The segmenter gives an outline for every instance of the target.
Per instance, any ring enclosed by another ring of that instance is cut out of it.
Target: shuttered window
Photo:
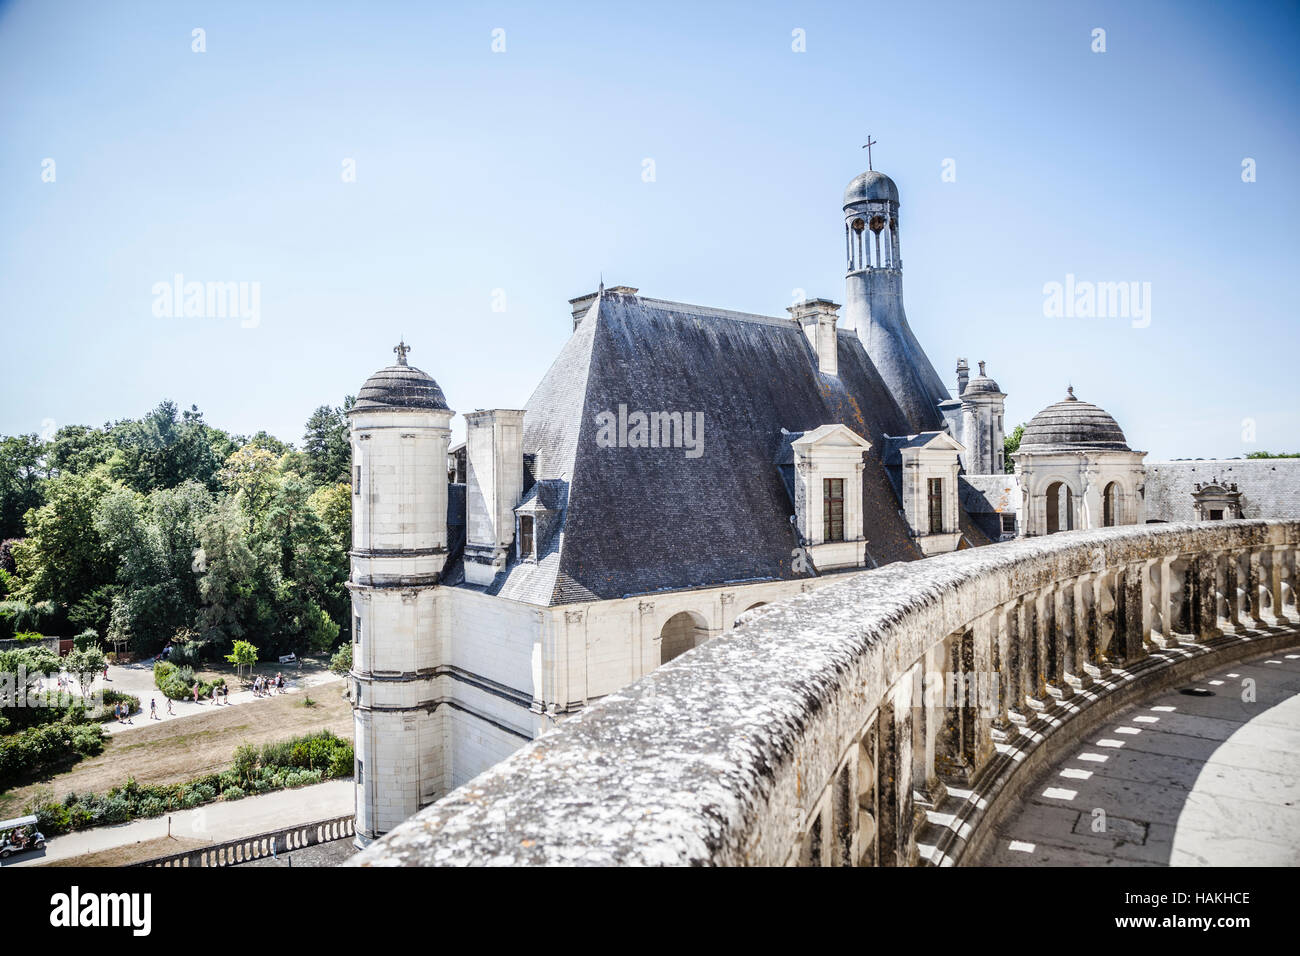
[[[823,498],[824,532],[823,541],[844,541],[844,517],[843,478],[823,479]]]
[[[944,532],[943,513],[943,478],[929,478],[928,483],[928,497],[929,531],[932,535]]]
[[[525,559],[534,557],[534,518],[530,516],[520,516],[520,557]]]

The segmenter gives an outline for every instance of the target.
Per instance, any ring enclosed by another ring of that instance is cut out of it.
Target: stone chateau
[[[965,359],[957,360],[955,397],[950,395],[908,323],[903,306],[898,188],[890,177],[871,169],[850,182],[842,202],[846,275],[844,306],[822,297],[803,301],[779,318],[661,300],[621,285],[571,299],[572,333],[524,408],[465,412],[466,441],[450,447],[452,408],[433,376],[409,364],[403,342],[393,363],[367,379],[351,412],[354,505],[351,579],[358,844],[366,844],[590,704],[732,627],[747,612],[867,569],[1022,537],[1156,521],[1300,516],[1300,474],[1289,462],[1143,462],[1111,415],[1069,392],[1028,423],[1010,475],[1004,470],[1004,393],[981,362],[974,378]]]

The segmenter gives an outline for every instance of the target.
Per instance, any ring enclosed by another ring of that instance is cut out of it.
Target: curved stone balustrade
[[[1027,539],[867,571],[754,613],[734,630],[688,653],[587,710],[421,812],[350,861],[351,865],[524,864],[904,865],[958,863],[979,846],[1022,780],[1083,731],[1144,694],[1195,677],[1208,669],[1293,640],[1298,622],[1295,587],[1300,522],[1234,521],[1116,528]]]
[[[354,834],[355,817],[351,815],[304,825],[298,825],[259,835],[241,838],[142,862],[134,866],[157,868],[218,867],[231,866],[344,838]]]

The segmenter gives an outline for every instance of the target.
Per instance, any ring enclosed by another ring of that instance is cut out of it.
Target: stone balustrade
[[[750,613],[740,625],[598,703],[408,820],[350,861],[352,865],[580,864],[841,865],[954,864],[976,851],[1033,770],[1098,722],[1143,696],[1293,640],[1300,620],[1295,589],[1300,522],[1231,521],[1122,527],[1025,539],[844,576],[844,580]]]

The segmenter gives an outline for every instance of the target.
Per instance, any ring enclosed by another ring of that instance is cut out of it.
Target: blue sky
[[[0,309],[3,326],[0,434],[141,415],[164,397],[201,407],[210,422],[242,433],[264,428],[295,442],[311,409],[355,391],[403,334],[456,410],[522,406],[571,330],[567,299],[594,290],[600,276],[656,297],[783,316],[795,289],[843,301],[841,190],[865,166],[864,135],[876,137],[875,165],[898,181],[906,306],[915,332],[949,385],[956,356],[988,360],[1015,423],[1063,396],[1066,385],[1109,410],[1151,460],[1300,448],[1296,387],[1297,129],[1296,4],[1100,3],[713,4],[82,3],[18,0],[0,6]],[[1137,329],[1128,318],[1045,318],[1043,285],[1075,279],[1151,283],[1150,326]],[[261,283],[260,322],[252,329],[233,319],[155,316],[153,286],[180,273],[189,281]],[[1243,158],[1256,160],[1257,182],[1242,182]],[[192,29],[205,30],[206,53],[192,52]],[[1106,53],[1092,52],[1094,28],[1106,30]],[[342,182],[343,160],[355,160],[356,182]],[[806,32],[806,53],[792,51],[793,30]],[[55,182],[42,182],[44,159],[55,160]],[[505,30],[505,53],[491,51],[496,28]],[[956,181],[941,179],[945,159],[955,160]],[[1255,422],[1255,442],[1242,440],[1244,419]]]

